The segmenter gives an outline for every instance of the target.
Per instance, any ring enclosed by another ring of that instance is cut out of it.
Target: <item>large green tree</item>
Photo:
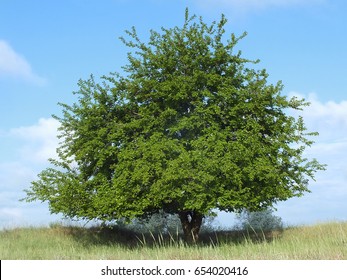
[[[187,10],[183,26],[169,29],[162,28],[160,32],[151,31],[149,40],[145,43],[140,40],[134,28],[127,32],[127,39],[122,38],[123,42],[135,51],[128,53],[128,64],[122,68],[125,74],[110,74],[97,83],[93,77],[79,82],[78,99],[73,105],[61,104],[63,112],[61,117],[55,117],[61,122],[60,133],[59,160],[51,160],[53,166],[42,171],[27,191],[26,201],[40,200],[48,201],[51,213],[62,213],[68,217],[84,219],[112,220],[147,216],[160,211],[178,214],[187,239],[197,239],[203,217],[216,209],[224,211],[238,211],[246,208],[251,211],[268,208],[276,203],[308,192],[308,178],[313,178],[316,171],[324,168],[315,160],[308,160],[303,157],[305,148],[313,143],[309,138],[317,133],[308,133],[302,119],[288,115],[289,109],[299,110],[308,104],[303,100],[288,98],[281,94],[282,86],[280,82],[274,85],[267,82],[268,75],[265,70],[255,70],[251,66],[258,62],[242,58],[241,53],[234,50],[237,43],[246,35],[225,37],[225,16],[208,26],[201,18],[190,17]]]

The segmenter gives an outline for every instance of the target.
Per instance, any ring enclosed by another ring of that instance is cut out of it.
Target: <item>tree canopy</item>
[[[121,40],[134,51],[128,53],[128,64],[123,67],[124,75],[113,73],[96,82],[92,75],[88,80],[79,80],[78,100],[70,105],[62,103],[62,117],[54,116],[60,123],[60,145],[57,149],[59,160],[51,160],[53,166],[42,171],[27,191],[26,201],[40,200],[48,202],[51,213],[62,213],[67,217],[83,219],[94,219],[110,221],[122,218],[134,219],[162,211],[179,215],[185,235],[197,238],[202,218],[213,210],[238,211],[245,209],[252,211],[268,208],[279,202],[308,192],[308,182],[315,172],[324,167],[315,160],[303,158],[304,149],[314,143],[310,138],[318,133],[308,132],[301,117],[295,118],[287,113],[290,109],[301,110],[307,103],[294,97],[290,99],[282,94],[282,83],[269,84],[266,70],[257,70],[250,67],[257,62],[243,58],[240,51],[235,51],[235,46],[246,34],[238,37],[232,34],[226,38],[225,26],[227,21],[223,15],[219,21],[208,25],[200,18],[189,16],[187,9],[183,26],[151,32],[148,42],[142,42],[134,28],[126,32],[127,38]]]

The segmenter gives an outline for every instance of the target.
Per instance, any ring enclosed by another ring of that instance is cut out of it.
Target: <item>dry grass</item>
[[[340,223],[335,222],[326,224],[319,224],[312,226],[287,228],[281,232],[257,232],[223,231],[202,235],[200,244],[188,247],[181,239],[180,235],[155,236],[150,234],[146,235],[136,235],[135,233],[117,228],[112,229],[100,228],[85,228],[57,226],[50,228],[19,228],[0,231],[0,259],[51,259],[55,260],[64,259],[86,259],[175,259],[179,260],[186,259],[236,259],[267,260],[282,259],[286,260],[299,259],[331,259],[335,260],[342,259],[347,260],[347,223]]]

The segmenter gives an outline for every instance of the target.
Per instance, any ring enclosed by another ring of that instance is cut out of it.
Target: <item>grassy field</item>
[[[189,247],[183,243],[178,235],[174,236],[137,235],[132,232],[118,229],[86,228],[56,226],[48,228],[20,228],[0,231],[0,259],[31,259],[43,259],[56,260],[67,259],[72,260],[125,259],[165,260],[170,259],[182,260],[191,259],[197,260],[202,259],[249,259],[254,260],[261,259],[268,260],[283,259],[287,260],[298,259],[302,260],[327,259],[338,260],[347,259],[347,223],[329,223],[303,227],[294,227],[285,229],[281,232],[259,232],[221,231],[202,235],[200,243]]]

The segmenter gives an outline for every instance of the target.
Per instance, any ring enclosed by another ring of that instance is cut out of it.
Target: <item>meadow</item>
[[[125,229],[96,227],[88,228],[56,225],[44,228],[23,228],[5,229],[0,231],[0,260],[34,260],[38,259],[59,260],[121,260],[171,260],[217,260],[229,259],[254,260],[347,260],[347,222],[332,222],[310,226],[287,227],[280,231],[258,232],[253,231],[221,230],[202,234],[198,244],[188,246],[183,242],[179,234],[154,235],[150,233],[146,234],[139,234]]]

